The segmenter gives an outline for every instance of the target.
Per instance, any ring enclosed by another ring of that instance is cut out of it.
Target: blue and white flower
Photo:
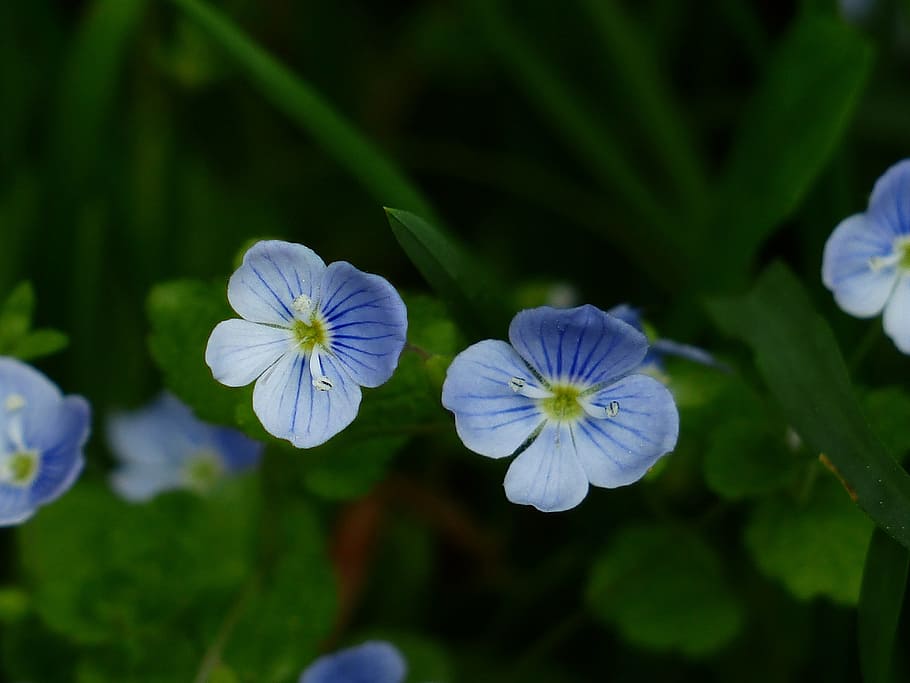
[[[302,673],[298,683],[403,683],[407,669],[404,658],[395,647],[385,641],[369,641],[362,644],[320,657]]]
[[[866,212],[847,217],[837,226],[825,245],[822,272],[823,283],[834,293],[835,300],[844,311],[858,318],[871,318],[884,311],[884,330],[902,352],[910,354],[910,160],[904,160],[888,169],[876,182]]]
[[[712,354],[698,347],[667,339],[655,339],[650,342],[650,347],[639,369],[640,372],[654,376],[661,380],[665,380],[663,357],[668,356],[675,356],[704,365],[719,368],[725,367],[714,358]],[[640,310],[625,303],[611,308],[607,313],[629,324],[640,332],[644,333],[645,329]]]
[[[503,482],[507,497],[512,502],[531,505],[542,511],[563,511],[577,506],[587,493],[589,485],[611,488],[630,484],[640,479],[657,460],[675,447],[678,435],[678,412],[670,391],[654,378],[637,372],[649,349],[645,336],[628,324],[592,306],[586,305],[571,309],[538,308],[522,311],[513,318],[508,334],[511,344],[496,340],[481,341],[459,354],[450,365],[442,392],[442,404],[455,414],[457,433],[468,448],[491,459],[515,456]]]
[[[90,431],[90,406],[81,396],[63,396],[57,386],[34,368],[13,358],[0,357],[0,525],[7,526],[21,523],[33,515],[38,507],[54,500],[71,487],[82,470],[84,462],[83,449]]]
[[[256,382],[253,394],[253,409],[267,431],[301,448],[318,446],[345,428],[356,417],[361,399],[361,387],[376,387],[386,382],[394,372],[406,340],[407,320],[405,305],[394,288],[382,277],[363,272],[343,260],[326,266],[320,257],[306,246],[278,241],[261,241],[250,248],[228,284],[228,299],[241,318],[220,322],[213,331],[206,350],[206,361],[219,383],[236,387]]]
[[[205,423],[196,418],[188,407],[171,395],[164,393],[147,406],[136,411],[116,413],[109,417],[106,427],[109,447],[120,463],[109,479],[114,490],[125,499],[135,502],[145,501],[164,491],[184,489],[206,494],[224,477],[255,467],[261,457],[262,445],[235,430]]]

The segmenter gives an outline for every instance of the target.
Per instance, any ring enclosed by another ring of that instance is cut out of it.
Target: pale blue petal
[[[585,305],[571,309],[558,309],[543,307],[522,311],[513,318],[509,331],[510,341],[519,354],[549,382],[571,382],[586,386],[614,379],[632,371],[642,363],[649,345],[644,335],[630,325],[590,305]]]
[[[62,395],[58,387],[45,376],[30,366],[14,358],[0,357],[0,450],[12,450],[14,446],[8,442],[7,418],[8,414],[4,407],[6,401],[11,397],[17,397],[24,400],[23,408],[15,412],[17,419],[22,419],[22,432],[26,446],[35,447],[35,439],[40,439],[48,427],[48,416],[56,414]]]
[[[319,658],[302,673],[299,683],[402,683],[406,675],[407,667],[403,657],[395,647],[388,643],[380,641],[370,641],[358,646],[345,649]]]
[[[62,400],[45,426],[45,431],[29,445],[37,449],[41,455],[37,475],[29,487],[33,505],[43,504],[54,500],[71,487],[81,472],[84,464],[83,448],[89,436],[91,411],[88,402],[80,396],[68,396]]]
[[[857,317],[871,317],[880,313],[892,291],[898,276],[897,266],[890,266],[875,270],[871,267],[871,259],[889,257],[893,251],[893,237],[888,229],[863,214],[857,214],[847,218],[838,225],[826,243],[823,258],[822,278],[826,287],[833,292],[838,305],[846,312]]]
[[[250,322],[238,319],[232,319],[219,323],[214,329],[208,341],[205,354],[205,361],[210,368],[215,379],[222,384],[233,387],[245,386],[257,378],[282,355],[292,350],[294,345],[294,335],[291,329]]]
[[[298,448],[309,448],[321,444],[350,424],[356,416],[361,398],[361,388],[339,368],[336,361],[326,355],[322,355],[322,370],[335,387],[328,391],[319,391],[313,387],[309,366],[309,357],[297,353],[284,355],[257,380],[253,394],[253,405],[254,411],[267,431],[277,437],[291,441]]]
[[[606,312],[611,315],[634,327],[637,330],[643,332],[644,330],[640,309],[624,303],[613,307]]]
[[[887,228],[892,238],[910,234],[910,160],[904,160],[892,166],[877,180],[870,199],[868,213],[869,218]]]
[[[592,405],[605,410],[612,402],[619,408],[615,416],[600,419],[587,416],[572,427],[579,459],[591,484],[602,487],[612,488],[629,484],[639,480],[660,457],[675,448],[679,429],[678,411],[672,396],[664,385],[652,377],[637,374],[628,376],[609,386],[589,398]]]
[[[682,358],[704,365],[714,367],[725,367],[715,359],[713,355],[701,348],[667,339],[658,339],[652,343],[650,353],[662,355],[670,355]]]
[[[290,304],[302,293],[314,300],[318,298],[325,265],[321,258],[310,249],[302,245],[277,240],[259,241],[245,253],[242,264],[231,277],[228,286],[228,298],[235,311],[242,317],[253,322],[276,324],[286,324],[294,318]]]
[[[107,419],[106,434],[109,447],[118,460],[125,463],[138,463],[169,469],[179,469],[189,455],[206,447],[208,439],[207,427],[195,418],[189,408],[169,394],[164,393],[150,404],[136,411],[115,413]]]
[[[442,405],[455,414],[457,433],[467,448],[482,455],[497,458],[510,456],[523,444],[544,419],[536,401],[513,391],[509,384],[510,379],[519,376],[533,386],[538,386],[527,366],[515,350],[504,341],[486,340],[475,344],[458,354],[449,367],[442,391]]]
[[[892,295],[885,308],[884,315],[884,328],[886,333],[892,340],[900,351],[906,354],[910,354],[910,274],[903,274],[896,286]]]
[[[406,341],[407,329],[407,311],[401,298],[393,286],[380,276],[363,272],[346,262],[336,262],[328,265],[322,287],[320,311],[327,325],[329,339],[328,348],[344,366],[349,376],[361,386],[374,387],[381,385],[389,379],[397,366],[399,357]]]
[[[211,437],[216,450],[220,454],[226,470],[231,473],[237,473],[251,468],[257,465],[260,459],[263,448],[262,444],[233,429],[213,427],[211,429]]]
[[[110,483],[115,492],[126,500],[133,502],[146,502],[157,495],[166,491],[175,490],[184,486],[184,473],[182,468],[171,464],[150,464],[138,462],[126,464],[120,467],[110,475]]]
[[[519,454],[511,464],[505,477],[504,486],[507,498],[517,504],[531,505],[544,512],[554,512],[568,510],[578,505],[586,496],[588,489],[588,479],[576,453],[575,439],[567,422],[549,422],[528,448]]]
[[[28,519],[36,512],[36,506],[31,502],[29,488],[0,483],[0,526],[9,526],[19,524]]]

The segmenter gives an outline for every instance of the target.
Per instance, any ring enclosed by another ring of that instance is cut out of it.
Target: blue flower
[[[164,491],[178,489],[188,489],[201,493],[208,492],[223,476],[249,469],[257,464],[262,451],[262,445],[234,430],[205,423],[197,419],[188,407],[171,395],[165,393],[147,406],[136,411],[113,414],[107,421],[107,437],[110,448],[121,464],[111,476],[111,486],[125,499],[137,502],[147,500]]]
[[[12,358],[0,357],[0,526],[19,524],[33,515],[38,507],[54,500],[71,487],[81,471],[84,463],[83,448],[90,431],[90,406],[81,396],[63,396],[57,386],[32,367]]]
[[[395,289],[384,278],[363,272],[344,261],[327,265],[306,246],[278,241],[262,241],[250,248],[228,284],[228,299],[241,318],[220,322],[210,336],[205,358],[217,381],[229,386],[243,386],[255,380],[252,408],[268,432],[301,448],[318,446],[348,426],[357,414],[361,398],[361,386],[376,388],[392,376],[406,340],[407,319],[405,306]]]
[[[407,668],[404,659],[397,649],[389,643],[380,641],[368,641],[358,646],[345,649],[319,658],[302,673],[298,683],[400,683],[404,680]]]
[[[677,356],[703,365],[720,368],[726,367],[720,363],[708,352],[697,347],[667,339],[655,339],[651,343],[648,351],[638,371],[664,379],[664,369],[663,360],[664,356]],[[640,310],[627,304],[621,304],[609,309],[607,313],[629,324],[640,332],[645,332]]]
[[[884,330],[902,352],[910,354],[910,160],[905,160],[888,169],[875,184],[866,212],[849,216],[837,226],[825,245],[822,272],[823,283],[834,293],[835,300],[844,311],[859,318],[873,317],[884,311]]]
[[[678,435],[678,412],[670,392],[657,379],[636,372],[649,350],[645,336],[628,324],[592,306],[586,305],[571,309],[538,308],[522,311],[513,318],[509,331],[510,344],[496,340],[481,341],[459,354],[450,365],[442,392],[442,404],[455,414],[457,433],[468,448],[490,458],[517,456],[508,469],[504,484],[507,498],[515,503],[532,505],[543,512],[572,509],[585,497],[589,485],[612,488],[637,482],[661,456],[674,449]]]

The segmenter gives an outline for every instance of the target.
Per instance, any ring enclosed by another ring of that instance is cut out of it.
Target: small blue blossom
[[[442,392],[442,404],[455,414],[457,433],[468,448],[491,459],[516,455],[503,482],[509,501],[531,505],[542,511],[563,511],[577,506],[587,493],[589,485],[611,488],[630,484],[640,479],[657,460],[675,447],[678,435],[678,412],[671,393],[655,378],[637,372],[649,349],[645,336],[628,324],[592,306],[586,305],[571,309],[538,308],[522,311],[513,319],[508,332],[511,344],[496,340],[480,341],[459,354],[450,365]]]
[[[386,382],[394,372],[406,340],[407,323],[406,308],[398,293],[383,277],[362,272],[343,260],[326,266],[320,257],[306,246],[278,241],[261,241],[250,248],[228,284],[228,299],[241,318],[220,322],[211,334],[206,351],[206,361],[218,381],[229,386],[243,386],[254,381],[253,409],[267,431],[303,449],[320,445],[350,424],[358,413],[362,387],[376,387]]]
[[[21,523],[33,515],[38,507],[54,500],[71,487],[83,468],[83,448],[90,431],[90,406],[81,396],[63,396],[57,386],[32,367],[12,358],[0,357],[0,525],[7,526]]]
[[[648,352],[638,371],[660,378],[664,378],[664,370],[663,357],[668,356],[677,356],[707,366],[722,368],[725,367],[715,359],[709,352],[697,347],[667,339],[656,339],[651,342]],[[640,332],[645,332],[643,320],[639,309],[626,304],[621,304],[609,309],[607,313],[629,324]]]
[[[136,411],[113,414],[107,421],[107,438],[110,449],[121,463],[110,479],[112,487],[125,499],[135,502],[145,501],[164,491],[182,489],[205,493],[224,477],[253,467],[258,463],[263,446],[235,430],[205,423],[197,419],[188,407],[171,395],[165,393],[147,406]]]
[[[402,683],[405,677],[407,668],[404,659],[398,650],[389,643],[381,641],[369,641],[362,644],[320,657],[302,673],[298,683]]]
[[[835,229],[825,245],[822,272],[823,283],[834,293],[835,300],[844,311],[858,318],[873,317],[884,311],[884,330],[903,353],[910,353],[910,160],[904,160],[888,169],[876,182],[866,212],[853,215],[843,220]]]

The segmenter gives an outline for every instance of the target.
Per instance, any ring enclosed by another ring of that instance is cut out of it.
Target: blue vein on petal
[[[587,313],[585,323],[582,327],[573,356],[572,364],[569,373],[570,378],[574,378],[576,370],[578,358],[582,344],[587,332],[588,326],[588,320],[590,316]]]
[[[254,266],[250,265],[250,268],[259,279],[262,284],[266,287],[275,299],[281,306],[287,314],[290,319],[294,317],[292,313],[264,278],[262,275]]]
[[[364,308],[382,308],[382,306],[377,304],[382,301],[387,300],[389,296],[383,296],[361,304],[358,304],[326,318],[329,323],[332,323],[336,320],[354,311]]]
[[[323,305],[323,315],[330,320],[332,319],[332,315],[337,308],[341,306],[354,297],[367,291],[366,289],[361,288],[348,295],[340,301],[332,305],[332,301],[336,295],[341,290],[340,288],[334,292],[327,302]]]
[[[554,377],[554,375],[549,354],[546,347],[546,344],[543,333],[544,327],[544,322],[542,318],[541,320],[538,332],[538,338],[540,342],[541,350],[543,351],[548,373],[549,377]]]
[[[388,334],[373,336],[347,335],[336,335],[332,334],[332,339],[343,339],[363,341],[370,341],[396,337],[399,335],[393,334]]]
[[[583,421],[578,424],[579,428],[600,453],[604,455],[619,468],[625,470],[632,469],[633,466],[622,462],[618,460],[608,451],[603,449],[601,445],[591,434],[587,428],[595,425],[589,421]],[[621,444],[608,434],[598,429],[600,433],[622,450],[628,452],[627,448]]]
[[[263,257],[270,263],[271,263],[275,270],[280,276],[284,282],[288,290],[289,296],[292,300],[296,295],[283,271],[273,259],[270,254],[266,253]],[[295,276],[297,275],[296,268],[294,268]],[[299,276],[297,276],[298,281],[299,283]]]
[[[462,416],[475,417],[495,416],[504,414],[513,413],[530,410],[534,410],[536,406],[532,404],[497,410],[489,411],[472,412],[464,411],[459,411],[458,415]],[[475,398],[470,395],[455,396],[456,399]]]
[[[370,320],[368,321],[355,321],[344,323],[340,325],[334,326],[331,327],[332,332],[343,329],[347,327],[358,325],[380,325],[386,327],[399,327],[398,323],[374,320]]]
[[[582,379],[584,381],[588,381],[597,371],[600,367],[601,363],[612,353],[618,342],[620,335],[615,333],[610,340],[610,344],[602,356],[589,367]],[[613,366],[617,365],[614,361]],[[587,366],[587,359],[585,364]]]
[[[302,381],[302,377],[304,368],[303,357],[302,355],[298,355],[295,359],[295,364],[299,364],[298,378],[294,402],[292,417],[290,428],[291,432],[295,431]]]

